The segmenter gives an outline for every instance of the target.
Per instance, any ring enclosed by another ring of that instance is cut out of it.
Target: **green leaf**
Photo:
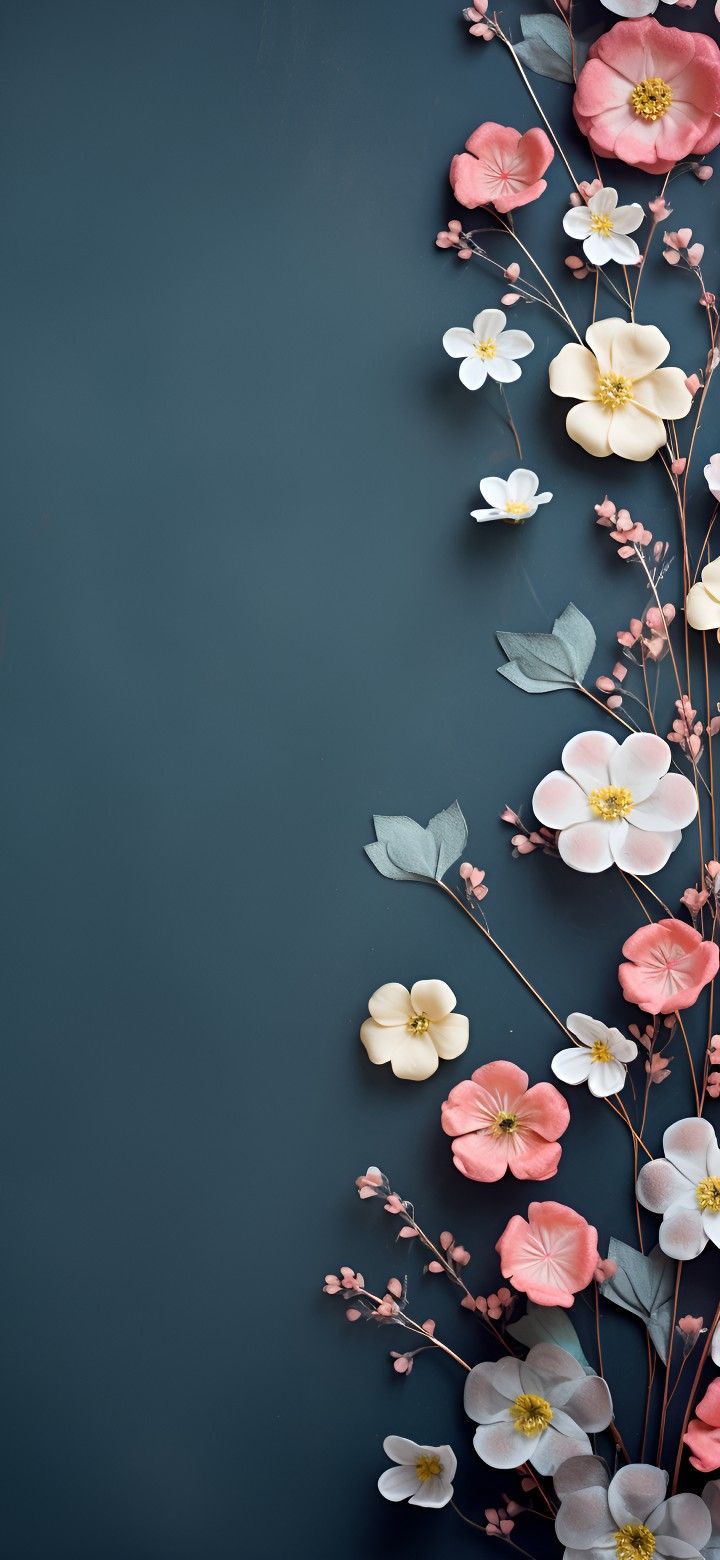
[[[523,64],[537,73],[549,78],[569,83],[573,83],[572,53],[568,29],[560,17],[543,14],[521,16],[520,23],[525,41],[515,45],[516,52]]]
[[[553,635],[561,640],[567,651],[572,669],[577,680],[582,681],[592,660],[596,646],[596,636],[592,625],[582,612],[571,602],[554,622]]]
[[[467,825],[458,802],[456,800],[450,807],[435,815],[424,828],[414,820],[404,815],[374,815],[374,823],[377,840],[365,846],[365,852],[381,875],[394,880],[430,882],[440,881],[449,868],[461,855],[467,841]]]
[[[592,625],[579,609],[571,602],[556,620],[551,634],[498,631],[496,636],[509,662],[497,669],[501,675],[528,693],[541,693],[575,687],[584,677],[595,649],[596,639]]]
[[[617,1264],[617,1272],[600,1286],[604,1297],[644,1322],[651,1340],[663,1362],[667,1361],[670,1339],[676,1264],[657,1247],[646,1255],[612,1237],[609,1244],[608,1257]]]
[[[564,1309],[557,1307],[536,1306],[533,1302],[528,1302],[526,1315],[507,1327],[507,1331],[528,1349],[540,1342],[549,1342],[561,1348],[579,1362],[588,1374],[596,1374],[584,1354],[577,1334]]]

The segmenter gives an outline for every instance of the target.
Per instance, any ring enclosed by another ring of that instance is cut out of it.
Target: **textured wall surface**
[[[502,1054],[544,1077],[557,1039],[552,1024],[439,893],[381,881],[361,855],[372,809],[426,817],[458,796],[470,822],[472,859],[487,868],[492,926],[554,1005],[622,1017],[615,974],[619,941],[637,926],[637,906],[619,879],[583,880],[549,859],[512,860],[499,808],[524,804],[570,734],[595,721],[579,695],[527,699],[496,676],[495,627],[544,628],[571,598],[595,620],[601,646],[595,671],[612,666],[614,635],[643,597],[591,520],[605,489],[663,536],[673,528],[660,468],[595,464],[567,442],[544,366],[565,337],[541,311],[523,318],[538,344],[513,395],[529,462],[558,497],[524,529],[477,528],[469,518],[481,476],[516,464],[492,395],[466,393],[439,341],[499,294],[489,275],[433,248],[434,231],[451,215],[446,164],[482,117],[529,127],[534,115],[506,56],[468,41],[456,0],[265,0],[4,0],[0,5],[0,183],[3,351],[0,724],[2,1027],[0,1074],[3,1255],[4,1452],[0,1516],[5,1560],[310,1560],[468,1556],[488,1547],[451,1515],[391,1509],[374,1492],[386,1432],[457,1445],[463,1506],[478,1515],[487,1485],[472,1452],[453,1365],[424,1355],[409,1382],[393,1377],[386,1358],[396,1336],[346,1324],[320,1288],[324,1272],[349,1261],[380,1283],[402,1262],[381,1208],[356,1202],[353,1176],[378,1161],[433,1229],[449,1224],[473,1251],[476,1288],[497,1284],[494,1240],[525,1194],[514,1181],[487,1192],[458,1177],[438,1125],[440,1100],[474,1065]],[[418,1088],[370,1067],[356,1039],[369,993],[382,982],[438,975],[450,982],[471,1022],[470,1052]],[[607,1236],[632,1234],[628,1140],[586,1098],[578,1101],[553,1194],[579,1204]],[[674,361],[702,366],[703,322],[688,287],[655,256],[644,285],[643,318],[675,317]],[[473,1359],[484,1347],[476,1323],[404,1253],[418,1310]],[[626,1425],[638,1424],[642,1335],[618,1314],[606,1330]],[[561,275],[566,180],[556,160],[545,200],[519,218]],[[719,190],[686,178],[673,189],[676,216],[712,244]],[[653,1131],[690,1106],[679,1076],[674,1097],[659,1095]],[[695,875],[692,849],[662,877],[670,895]],[[567,125],[567,89],[540,83],[549,111]],[[622,172],[623,198],[651,197],[655,182]],[[582,320],[591,295],[568,278],[563,290]],[[681,24],[711,26],[711,5],[702,3]],[[580,141],[569,133],[579,175],[592,174]]]

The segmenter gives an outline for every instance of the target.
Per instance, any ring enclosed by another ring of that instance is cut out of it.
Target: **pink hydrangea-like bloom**
[[[571,1307],[576,1293],[584,1289],[592,1280],[600,1259],[597,1241],[597,1230],[572,1208],[558,1202],[549,1201],[530,1203],[527,1219],[514,1214],[496,1245],[500,1258],[502,1275],[537,1305]]]
[[[681,831],[697,814],[697,792],[687,777],[667,773],[672,758],[669,744],[651,733],[632,733],[621,745],[607,733],[591,731],[578,734],[567,743],[561,755],[562,769],[551,772],[540,782],[533,796],[533,811],[541,823],[558,832],[558,853],[568,866],[588,874],[604,871],[614,863],[624,871],[645,876],[661,869],[681,840]]]
[[[619,965],[618,976],[625,999],[654,1016],[681,1011],[694,1005],[701,991],[717,974],[720,961],[720,953],[716,944],[704,940],[695,928],[674,918],[664,918],[656,923],[644,925],[627,939],[621,951],[628,962]]]
[[[690,1422],[687,1432],[683,1438],[684,1442],[691,1450],[690,1463],[700,1471],[706,1473],[720,1468],[720,1376],[710,1383],[710,1385],[702,1400],[696,1404],[696,1416]]]
[[[567,1101],[552,1084],[543,1082],[530,1087],[527,1073],[510,1061],[498,1060],[479,1067],[472,1075],[455,1086],[442,1106],[441,1121],[443,1130],[453,1138],[452,1149],[455,1167],[469,1179],[481,1182],[497,1182],[509,1171],[519,1179],[540,1181],[551,1178],[556,1172],[562,1150],[557,1140],[567,1128],[570,1117]]]
[[[523,134],[516,130],[493,122],[486,122],[477,128],[466,141],[466,151],[453,158],[449,173],[450,182],[457,201],[470,210],[492,204],[498,212],[505,213],[536,200],[547,188],[543,175],[554,156],[553,146],[545,132],[536,127]]]
[[[615,158],[650,173],[665,173],[687,156],[712,150],[720,141],[720,50],[709,36],[662,25],[652,17],[619,22],[592,44],[586,64],[579,75],[573,106],[576,119],[596,155]]]

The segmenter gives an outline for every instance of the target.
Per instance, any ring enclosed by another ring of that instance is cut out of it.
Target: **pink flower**
[[[503,1277],[510,1280],[516,1289],[527,1294],[529,1299],[539,1305],[571,1307],[575,1294],[591,1282],[600,1260],[597,1243],[597,1230],[574,1210],[558,1202],[531,1202],[527,1220],[514,1214],[496,1245],[500,1258]]]
[[[618,1264],[610,1258],[600,1260],[595,1271],[594,1276],[596,1283],[601,1284],[615,1276],[618,1268]]]
[[[554,156],[552,144],[544,131],[536,127],[522,134],[518,130],[487,121],[477,128],[466,142],[466,152],[455,156],[451,163],[449,177],[456,199],[469,210],[492,203],[501,214],[536,200],[546,189],[546,182],[542,177]]]
[[[716,1377],[711,1383],[704,1397],[696,1406],[696,1417],[692,1419],[683,1440],[693,1454],[690,1458],[691,1465],[705,1474],[720,1468],[720,1377]]]
[[[508,1170],[520,1180],[547,1180],[555,1174],[562,1151],[557,1141],[567,1128],[570,1117],[567,1101],[551,1083],[539,1083],[530,1088],[527,1073],[510,1061],[497,1060],[480,1067],[467,1079],[455,1086],[442,1106],[441,1121],[443,1130],[453,1138],[452,1148],[454,1164],[463,1175],[474,1181],[493,1182],[500,1180]]]
[[[665,26],[650,16],[618,23],[591,45],[586,65],[580,72],[573,104],[576,120],[596,154],[614,158],[650,173],[667,173],[682,157],[711,150],[720,142],[720,50],[709,36]]]
[[[704,941],[696,929],[676,919],[662,919],[656,923],[644,925],[627,939],[621,951],[629,962],[619,965],[618,975],[625,1000],[654,1015],[677,1012],[693,1006],[702,990],[717,974],[720,961],[720,952],[714,943]]]
[[[702,1333],[706,1331],[703,1325],[703,1316],[696,1317],[689,1314],[678,1319],[677,1327],[683,1338],[694,1344]]]

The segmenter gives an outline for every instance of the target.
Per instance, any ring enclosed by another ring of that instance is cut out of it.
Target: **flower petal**
[[[591,1452],[591,1444],[587,1435],[565,1414],[555,1411],[551,1423],[528,1458],[539,1473],[545,1476],[552,1476],[566,1459]]]
[[[517,329],[506,329],[497,339],[496,351],[498,356],[513,359],[523,358],[534,350],[534,342],[527,332]]]
[[[623,1063],[617,1060],[613,1060],[609,1062],[592,1062],[588,1082],[588,1086],[591,1094],[598,1098],[606,1098],[622,1089],[626,1078],[626,1069]]]
[[[613,853],[611,847],[611,838],[619,832],[622,837],[627,830],[627,825],[620,821],[610,824],[595,818],[592,823],[579,824],[561,831],[557,842],[559,854],[566,865],[576,870],[588,873],[597,873],[608,869],[613,863]]]
[[[592,1065],[592,1061],[587,1049],[572,1046],[557,1053],[551,1060],[551,1070],[559,1079],[569,1085],[575,1086],[587,1082]]]
[[[571,1493],[561,1501],[555,1524],[555,1532],[561,1544],[583,1550],[592,1545],[612,1542],[614,1524],[610,1515],[606,1488],[600,1486],[591,1487]]]
[[[464,1409],[468,1417],[477,1423],[487,1424],[508,1416],[509,1412],[508,1396],[502,1393],[495,1384],[496,1365],[491,1362],[485,1360],[472,1368],[467,1377],[464,1389]],[[518,1386],[515,1396],[523,1387]]]
[[[509,492],[509,483],[497,477],[487,477],[480,481],[479,488],[481,495],[488,505],[492,506],[500,512],[506,512],[507,504],[511,496]]]
[[[698,583],[691,587],[686,597],[686,614],[688,622],[694,629],[703,631],[720,627],[720,602],[708,593],[704,584]]]
[[[473,319],[473,333],[476,340],[480,342],[497,339],[504,330],[506,323],[506,316],[502,310],[490,308],[482,311]]]
[[[684,418],[691,409],[693,398],[685,383],[685,378],[682,369],[671,367],[657,369],[636,383],[634,387],[634,400],[641,406],[660,417],[674,420]]]
[[[473,1446],[481,1460],[491,1467],[508,1469],[518,1467],[526,1461],[531,1460],[540,1439],[540,1436],[531,1437],[518,1432],[508,1420],[479,1425],[473,1439]]]
[[[588,1015],[578,1012],[573,1012],[567,1017],[566,1026],[575,1037],[580,1040],[583,1045],[590,1047],[598,1041],[607,1042],[609,1032],[606,1025]]]
[[[456,1058],[466,1050],[469,1042],[469,1019],[464,1015],[454,1013],[439,1021],[432,1021],[428,1032],[439,1057],[443,1060],[451,1060]]]
[[[510,475],[507,482],[507,489],[510,500],[514,502],[528,502],[534,499],[539,485],[539,479],[536,473],[526,468],[516,468]]]
[[[396,982],[388,982],[376,990],[369,999],[368,1008],[371,1016],[378,1025],[405,1026],[412,1014],[411,996],[407,988]]]
[[[410,1466],[414,1469],[419,1456],[423,1450],[419,1444],[404,1437],[393,1435],[389,1435],[383,1441],[383,1451],[393,1461],[402,1465]]]
[[[565,1406],[566,1411],[584,1431],[594,1433],[607,1428],[613,1417],[612,1399],[608,1385],[603,1378],[593,1375],[589,1376],[584,1372],[568,1397]]]
[[[609,1477],[606,1466],[602,1459],[596,1456],[568,1460],[563,1464],[554,1481],[556,1492],[562,1501],[570,1494],[576,1491],[597,1487],[608,1489]]]
[[[581,345],[573,343],[566,344],[549,365],[549,382],[552,393],[562,397],[591,401],[596,393],[598,380],[598,365],[593,353]]]
[[[563,227],[565,232],[573,238],[581,240],[587,237],[592,231],[592,215],[586,206],[568,209],[563,218]]]
[[[409,1504],[416,1507],[433,1508],[441,1508],[448,1504],[453,1495],[453,1486],[450,1478],[440,1475],[421,1482],[419,1492],[410,1498]]]
[[[639,876],[651,875],[665,866],[670,856],[681,840],[681,831],[673,832],[651,833],[632,826],[632,816],[623,837],[614,834],[610,841],[613,858],[620,870]]]
[[[641,379],[659,367],[669,353],[671,343],[655,325],[642,325],[620,320],[614,322],[615,328],[610,351],[612,370],[633,380]],[[589,340],[590,334],[588,330],[585,338]],[[595,331],[597,326],[589,329]]]
[[[552,829],[562,829],[578,823],[589,823],[594,821],[594,815],[588,805],[586,795],[578,782],[565,772],[556,770],[547,775],[536,787],[532,800],[532,808],[539,822]]]
[[[688,826],[696,816],[698,808],[697,792],[688,778],[680,774],[672,773],[663,776],[650,796],[633,808],[630,818],[631,826],[642,830],[675,832]]]
[[[466,388],[473,390],[481,388],[487,378],[488,368],[487,362],[475,353],[471,356],[466,356],[460,365],[459,372],[460,379]]]
[[[645,215],[644,208],[638,203],[631,203],[627,205],[617,207],[613,216],[613,228],[616,233],[629,234],[635,231],[642,224]]]
[[[704,1230],[701,1213],[697,1206],[689,1206],[681,1199],[672,1205],[663,1218],[659,1233],[659,1244],[665,1254],[679,1261],[692,1260],[703,1252],[707,1243],[707,1237]]]
[[[476,345],[474,336],[470,330],[464,328],[454,327],[445,332],[442,339],[443,348],[452,358],[465,358],[474,354]]]
[[[717,1144],[716,1134],[710,1122],[701,1117],[686,1117],[676,1122],[666,1129],[663,1138],[663,1150],[666,1158],[689,1180],[694,1184],[705,1177],[708,1172],[708,1156]]]
[[[429,1077],[437,1070],[439,1063],[438,1053],[428,1033],[421,1035],[411,1035],[406,1033],[399,1037],[390,1057],[391,1068],[396,1077],[416,1081],[421,1081]]]
[[[698,1495],[690,1493],[681,1493],[672,1496],[652,1513],[652,1530],[656,1536],[668,1536],[679,1539],[700,1551],[704,1550],[710,1538],[712,1530],[712,1523],[709,1510],[704,1501]]]
[[[640,462],[651,458],[667,441],[666,429],[661,419],[629,401],[623,408],[612,414],[608,434],[608,443],[613,453],[625,459]]]
[[[521,370],[518,364],[508,357],[503,357],[499,354],[493,359],[489,359],[487,363],[488,376],[498,383],[509,383],[514,382],[521,377]]]
[[[619,1526],[635,1523],[644,1524],[649,1516],[664,1499],[669,1477],[665,1471],[654,1466],[642,1463],[629,1465],[619,1471],[611,1481],[608,1491],[608,1502],[615,1523]]]
[[[571,408],[566,417],[566,431],[569,437],[588,453],[598,458],[608,457],[612,453],[609,436],[613,413],[596,402],[589,400],[582,402]]]
[[[454,993],[446,982],[436,979],[415,982],[410,992],[412,1007],[416,1014],[425,1014],[432,1022],[442,1020],[454,1011],[457,1000]]]
[[[642,1205],[652,1212],[663,1214],[679,1198],[689,1190],[689,1180],[666,1159],[658,1158],[648,1162],[641,1168],[637,1180],[637,1196]]]
[[[610,783],[610,765],[619,747],[617,741],[607,733],[598,731],[585,731],[578,734],[567,742],[562,751],[561,760],[564,770],[574,778],[586,793]]]
[[[378,1489],[385,1499],[396,1502],[409,1498],[421,1489],[421,1482],[414,1467],[404,1466],[398,1466],[385,1470],[378,1479]]]
[[[671,761],[670,745],[663,739],[651,733],[638,732],[630,735],[615,750],[609,764],[610,780],[613,785],[630,789],[635,803],[642,802],[653,794],[661,777],[667,774]]]
[[[382,1065],[389,1062],[397,1045],[407,1034],[405,1025],[398,1026],[378,1025],[374,1019],[366,1019],[362,1025],[360,1031],[360,1038],[371,1062],[376,1065]]]

